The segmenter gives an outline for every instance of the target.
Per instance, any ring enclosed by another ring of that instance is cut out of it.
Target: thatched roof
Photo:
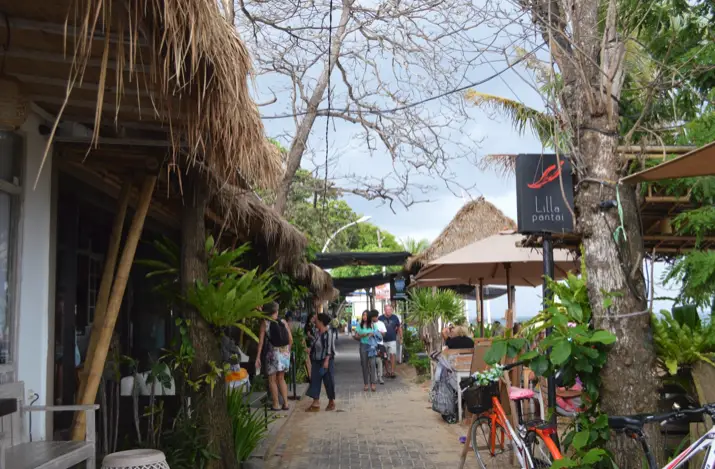
[[[210,211],[210,216],[221,229],[230,231],[234,235],[243,240],[247,240],[261,245],[265,256],[270,264],[276,264],[277,269],[282,272],[293,273],[304,264],[304,252],[309,242],[302,232],[283,218],[274,210],[261,201],[254,193],[229,185],[222,185],[212,204],[216,211]]]
[[[482,197],[469,202],[462,207],[452,220],[426,250],[416,256],[409,258],[405,266],[407,271],[415,272],[428,263],[442,256],[450,253],[472,243],[509,229],[516,229],[516,223],[495,206]]]
[[[224,181],[235,184],[248,183],[271,188],[280,180],[283,170],[280,154],[266,139],[258,111],[249,94],[250,57],[246,48],[231,25],[222,17],[217,0],[134,0],[126,2],[87,0],[0,0],[0,11],[6,16],[0,22],[0,37],[11,38],[3,52],[4,74],[19,82],[22,96],[57,118],[51,135],[62,134],[61,122],[81,123],[89,127],[94,142],[103,137],[134,139],[167,140],[173,149],[174,164],[199,163],[220,174]]]
[[[334,288],[331,275],[327,272],[314,264],[313,263],[300,265],[294,272],[293,276],[301,283],[311,290],[317,299],[321,301],[329,301],[337,298],[339,294],[338,290]]]

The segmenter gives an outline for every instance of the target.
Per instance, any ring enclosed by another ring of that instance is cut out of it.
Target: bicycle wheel
[[[553,457],[542,437],[538,435],[534,430],[528,430],[524,441],[532,459],[534,469],[547,469],[551,467],[553,462]]]
[[[490,418],[485,415],[474,420],[470,429],[470,438],[473,450],[479,465],[482,469],[508,467],[503,464],[509,459],[504,453],[507,436],[507,431],[497,422],[494,434],[494,441],[492,445],[492,422]]]

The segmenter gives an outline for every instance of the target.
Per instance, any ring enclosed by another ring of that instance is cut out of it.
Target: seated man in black
[[[446,339],[445,344],[448,349],[469,349],[474,348],[474,340],[470,336],[468,328],[464,326],[455,326],[451,331],[450,337]]]

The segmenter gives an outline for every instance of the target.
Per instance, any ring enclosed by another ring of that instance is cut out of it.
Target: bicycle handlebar
[[[646,423],[659,423],[664,424],[671,420],[677,420],[689,416],[699,416],[706,413],[715,418],[715,403],[709,403],[700,408],[692,409],[681,409],[668,413],[651,415],[646,419]]]
[[[715,418],[715,403],[709,403],[700,408],[692,409],[680,409],[672,412],[660,414],[645,414],[629,416],[609,416],[609,425],[616,430],[623,429],[628,429],[640,431],[646,423],[659,423],[663,425],[673,420],[678,420],[690,416],[699,416],[707,412],[711,417]]]

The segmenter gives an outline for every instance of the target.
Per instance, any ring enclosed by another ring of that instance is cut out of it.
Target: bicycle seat
[[[518,401],[533,398],[535,394],[533,390],[515,387],[511,386],[509,390],[509,396],[510,400],[514,401]]]

